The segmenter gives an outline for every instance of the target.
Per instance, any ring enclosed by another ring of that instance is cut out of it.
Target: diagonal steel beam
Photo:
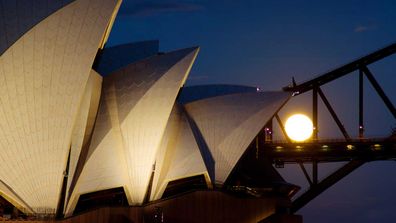
[[[291,140],[288,136],[286,132],[283,124],[279,116],[277,115],[279,114],[275,114],[275,117],[280,127],[283,134],[288,142],[291,143]]]
[[[341,77],[359,69],[360,67],[369,65],[370,64],[396,53],[396,43],[393,44],[372,53],[354,61],[324,74],[316,77],[308,81],[295,85],[290,85],[283,88],[284,91],[294,92],[296,94],[301,94],[308,91],[313,89],[315,87],[323,85]]]
[[[317,89],[317,91],[325,105],[336,123],[338,127],[341,131],[345,139],[348,141],[350,140],[350,137],[346,130],[344,126],[341,122],[334,110],[327,99],[324,94],[320,88],[319,86]]]
[[[372,85],[387,107],[392,114],[395,119],[396,119],[396,110],[394,106],[385,93],[370,71],[366,66],[361,67],[361,69],[365,74],[368,79],[371,83]]]
[[[315,185],[313,185],[310,189],[295,200],[292,202],[291,211],[293,213],[297,212],[299,210],[316,197],[329,188],[338,182],[346,176],[358,168],[366,162],[367,161],[361,160],[353,160],[348,163],[324,179],[319,183]]]
[[[306,178],[310,186],[312,186],[313,183],[306,169],[303,164],[303,162],[298,162],[298,163],[304,174],[304,175]]]

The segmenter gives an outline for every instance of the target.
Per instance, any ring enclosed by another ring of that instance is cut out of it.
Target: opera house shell
[[[0,187],[0,195],[20,211],[27,215],[39,214],[73,216],[78,208],[82,198],[87,195],[116,188],[121,189],[127,205],[141,207],[178,193],[178,186],[186,179],[184,186],[196,178],[201,183],[199,188],[217,193],[226,185],[238,184],[234,173],[241,158],[266,124],[291,96],[287,92],[264,92],[252,87],[219,85],[188,87],[183,87],[199,51],[198,46],[164,53],[159,52],[158,40],[104,47],[121,4],[121,0],[34,0],[1,0],[0,7]],[[269,163],[263,175],[268,177],[267,182],[284,182]],[[271,211],[275,208],[273,204],[268,204]],[[172,193],[172,185],[176,185]]]

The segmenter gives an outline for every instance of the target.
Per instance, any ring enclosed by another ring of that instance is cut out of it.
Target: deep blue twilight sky
[[[164,0],[158,1],[124,0],[110,38],[108,45],[114,45],[122,43],[156,39],[160,40],[160,51],[167,51],[190,46],[200,46],[201,50],[186,85],[222,83],[259,86],[262,90],[279,90],[290,82],[293,75],[298,83],[320,74],[392,43],[396,42],[396,0],[362,1],[353,0],[337,1],[301,1],[261,0],[251,1],[247,0],[223,1]],[[300,211],[306,223],[323,222],[395,222],[396,216],[396,161],[368,163],[348,176],[314,200]],[[323,87],[325,93],[352,136],[357,134],[357,87],[357,72]],[[365,91],[366,136],[378,136],[389,134],[391,127],[396,127],[396,121],[389,113],[366,80]],[[396,104],[396,54],[378,62],[369,67],[393,103]],[[341,136],[322,106],[319,121],[320,136],[329,138]],[[298,97],[283,109],[282,117],[286,117],[289,113],[297,111],[310,115],[311,107],[306,101],[311,97],[307,94]],[[287,181],[306,187],[306,183],[300,170],[295,166],[290,166],[280,171]],[[321,177],[341,164],[324,164],[319,167],[326,173],[320,172]]]

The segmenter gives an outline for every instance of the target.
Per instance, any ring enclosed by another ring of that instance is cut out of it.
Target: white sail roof
[[[147,190],[156,154],[176,97],[188,74],[198,52],[198,48],[188,48],[149,58],[127,66],[105,77],[103,84],[102,100],[99,110],[97,120],[87,158],[83,171],[77,183],[67,209],[67,213],[71,213],[75,206],[79,195],[89,192],[123,186],[126,191],[130,204],[138,204],[142,203]]]
[[[34,26],[53,13],[60,9],[74,0],[58,0],[54,1],[42,0],[2,0],[0,6],[0,18],[1,16],[0,25],[1,34],[0,37],[0,55],[3,53],[12,45],[22,36],[27,32]]]
[[[95,71],[91,69],[91,72],[85,88],[83,97],[81,101],[80,106],[73,129],[71,141],[70,152],[69,164],[68,177],[66,191],[66,200],[68,200],[69,192],[71,185],[72,184],[82,149],[87,147],[89,143],[92,134],[93,128],[95,122],[98,109],[101,92],[102,82],[102,77]]]
[[[64,172],[70,147],[73,128],[91,69],[92,64],[98,49],[103,43],[107,35],[106,31],[120,1],[116,0],[76,0],[58,10],[34,26],[9,47],[0,57],[0,135],[0,157],[1,161],[0,178],[28,205],[36,211],[54,212],[58,204]]]
[[[167,185],[170,181],[201,174],[205,175],[209,185],[210,181],[206,166],[195,138],[189,123],[189,121],[181,105],[175,104],[168,122],[167,127],[161,142],[160,148],[157,154],[156,160],[155,171],[150,200],[157,200],[161,198]]]
[[[215,177],[216,183],[224,183],[233,168],[245,150],[259,132],[275,113],[286,101],[290,95],[284,92],[256,92],[254,93],[245,93],[233,94],[194,101],[185,105],[186,110],[193,120],[202,135],[203,144],[207,145],[209,151],[214,160],[215,170]]]

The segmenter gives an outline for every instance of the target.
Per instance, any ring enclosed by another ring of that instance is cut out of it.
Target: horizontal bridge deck
[[[348,161],[357,159],[361,159],[366,161],[377,160],[387,160],[396,159],[396,138],[366,138],[364,139],[352,139],[347,141],[344,139],[320,140],[300,143],[296,142],[278,141],[267,142],[261,145],[266,156],[278,161],[286,163],[296,163],[317,161],[318,162],[331,162]]]

